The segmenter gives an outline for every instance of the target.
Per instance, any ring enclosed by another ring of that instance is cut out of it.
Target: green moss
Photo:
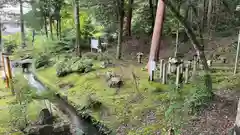
[[[146,116],[142,115],[149,110],[157,107],[162,108],[159,103],[163,101],[168,97],[162,93],[157,94],[153,91],[160,88],[161,92],[167,91],[168,87],[159,83],[149,83],[147,78],[148,76],[147,72],[141,71],[141,69],[137,67],[124,68],[100,69],[96,71],[91,72],[87,74],[71,74],[65,77],[60,78],[56,78],[54,66],[50,68],[42,69],[37,72],[39,79],[52,88],[59,90],[56,82],[61,82],[61,81],[73,83],[74,87],[66,91],[60,90],[61,93],[68,95],[68,99],[73,102],[83,107],[87,104],[87,99],[89,95],[94,97],[104,105],[103,109],[97,111],[89,110],[91,114],[98,120],[102,122],[112,129],[117,129],[120,125],[124,123],[128,123],[134,125],[141,124],[141,120]],[[109,88],[105,82],[104,73],[109,70],[114,70],[118,74],[123,75],[124,84],[123,88],[120,89],[117,95],[115,93],[116,89]],[[141,80],[138,80],[139,85],[135,85],[131,75],[133,70],[137,76]],[[99,68],[96,65],[95,68]],[[162,129],[162,126],[158,127]]]

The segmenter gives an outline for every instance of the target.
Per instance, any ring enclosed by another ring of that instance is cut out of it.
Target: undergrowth
[[[168,92],[170,99],[169,97],[169,102],[166,106],[165,115],[165,119],[168,124],[169,127],[174,129],[175,133],[176,134],[180,134],[180,129],[190,120],[191,116],[192,116],[198,113],[202,107],[204,107],[211,101],[212,97],[213,96],[211,92],[207,90],[206,86],[204,84],[204,79],[203,77],[199,77],[190,85],[186,85],[181,88],[177,89],[176,89],[175,85],[170,85],[172,86],[169,92]]]

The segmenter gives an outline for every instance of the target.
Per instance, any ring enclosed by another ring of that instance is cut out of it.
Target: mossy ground
[[[148,77],[147,72],[143,71],[139,68],[132,66],[127,67],[122,67],[106,69],[99,69],[86,74],[78,74],[74,73],[65,77],[61,78],[57,78],[55,74],[56,72],[54,67],[39,70],[37,73],[39,79],[49,86],[53,89],[58,90],[63,94],[67,95],[69,100],[83,107],[87,104],[87,100],[90,95],[92,99],[100,101],[103,105],[100,110],[93,110],[89,111],[96,119],[102,122],[115,131],[120,130],[121,126],[125,125],[129,132],[139,130],[142,128],[143,130],[148,129],[148,132],[154,133],[160,129],[162,129],[166,126],[161,121],[164,114],[162,112],[163,107],[160,102],[164,102],[167,99],[166,94],[163,92],[168,90],[168,86],[153,82],[151,83],[148,82]],[[118,74],[123,76],[124,85],[119,91],[116,95],[116,89],[108,87],[104,77],[104,73],[109,70],[114,70]],[[156,122],[148,124],[147,127],[143,121],[147,119],[147,115],[150,111],[154,111],[156,114]],[[75,85],[68,90],[60,90],[57,85],[62,82],[66,83],[69,82]],[[138,85],[134,85],[134,81],[132,78],[132,72],[137,75],[138,79]],[[143,134],[147,133],[147,131],[142,131],[142,135]],[[133,128],[137,126],[139,129]]]
[[[119,133],[124,132],[123,134],[135,135],[148,135],[155,134],[159,131],[164,132],[164,130],[168,128],[165,122],[164,125],[164,109],[166,103],[169,99],[169,95],[167,93],[171,88],[167,85],[163,85],[158,82],[148,82],[148,76],[147,72],[141,70],[141,66],[137,66],[129,65],[128,67],[120,66],[113,68],[103,69],[99,69],[97,65],[95,68],[96,70],[86,74],[78,74],[74,73],[69,75],[65,77],[60,78],[56,77],[56,70],[54,66],[47,68],[38,70],[37,74],[40,80],[44,83],[50,88],[56,90],[65,95],[67,95],[69,100],[83,107],[87,104],[88,98],[90,96],[95,100],[100,101],[104,106],[99,110],[88,110],[89,113],[115,131]],[[103,75],[107,70],[112,70],[119,74],[123,76],[124,86],[120,89],[118,94],[115,93],[116,89],[109,88],[107,84]],[[228,76],[232,74],[228,72],[223,73],[218,71],[218,72],[212,74],[213,80],[214,90],[221,86],[217,85],[220,83],[225,86],[224,82],[227,75]],[[59,83],[70,83],[75,86],[67,90],[61,90],[58,86]],[[154,112],[154,118],[153,122],[148,122],[149,112]],[[192,85],[185,85],[184,89],[187,90],[183,93],[187,94],[192,89]],[[134,81],[132,78],[132,72],[134,72],[137,77],[137,81],[138,85],[135,85]]]

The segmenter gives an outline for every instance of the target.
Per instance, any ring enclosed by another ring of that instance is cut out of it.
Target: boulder
[[[123,80],[122,82],[121,77],[111,77],[108,81],[108,86],[111,88],[120,88],[123,84]]]
[[[25,134],[30,135],[52,135],[53,130],[53,126],[51,125],[35,125],[37,126],[32,126],[28,127],[24,130]]]
[[[38,124],[42,125],[46,125],[47,124],[52,125],[53,123],[53,118],[49,110],[45,108],[46,109],[43,109],[40,111]]]

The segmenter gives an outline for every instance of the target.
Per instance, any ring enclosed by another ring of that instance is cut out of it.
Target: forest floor
[[[65,77],[59,78],[56,75],[56,66],[49,67],[37,70],[37,75],[42,82],[47,85],[50,89],[55,90],[68,97],[68,100],[82,107],[87,106],[91,100],[102,102],[101,108],[95,109],[89,109],[85,110],[95,118],[109,127],[117,135],[157,135],[164,134],[171,126],[166,124],[165,118],[169,101],[171,98],[172,85],[164,85],[159,82],[148,82],[148,72],[141,69],[146,65],[149,43],[144,39],[132,39],[124,42],[123,52],[124,52],[123,60],[119,61],[114,61],[115,66],[104,69],[100,68],[99,60],[94,63],[94,71],[84,74],[73,73]],[[239,77],[240,79],[240,74],[233,76],[233,70],[234,52],[235,38],[214,38],[206,47],[207,59],[212,59],[215,54],[228,58],[228,64],[214,64],[212,68],[214,72],[212,74],[215,97],[206,107],[201,109],[199,113],[195,115],[188,115],[182,124],[184,125],[181,129],[182,135],[194,135],[198,134],[207,135],[225,135],[233,125],[235,121],[238,98],[240,97],[240,91],[238,88],[240,85]],[[0,111],[1,115],[0,120],[0,134],[9,128],[10,115],[9,112],[9,103],[15,98],[4,96],[10,94],[3,86],[3,82],[0,82],[1,85],[0,90]],[[110,70],[112,70],[123,77],[124,85],[116,95],[116,89],[108,87],[103,74]],[[165,58],[172,56],[174,48],[164,44],[161,48],[160,57]],[[30,110],[33,121],[37,117],[40,107],[36,106],[34,102],[30,104],[29,112]],[[193,53],[192,47],[187,44],[179,51],[187,56],[189,59]],[[136,63],[136,52],[144,52],[143,64]],[[186,84],[182,90],[184,94],[192,93],[192,84]],[[72,84],[73,87],[59,88],[63,84]],[[133,73],[137,76],[137,86],[131,74]],[[115,54],[115,50],[108,49],[110,54]]]
[[[146,65],[142,64],[133,64],[135,61],[121,61],[116,67],[105,69],[101,69],[97,66],[95,67],[95,71],[85,74],[71,74],[65,77],[61,78],[56,77],[56,70],[54,66],[52,67],[38,70],[37,74],[43,82],[53,89],[60,91],[63,95],[67,95],[69,100],[81,106],[87,105],[89,98],[99,101],[104,105],[104,109],[98,110],[89,110],[87,111],[97,119],[101,121],[115,131],[116,135],[132,135],[136,134],[141,135],[156,135],[161,132],[159,129],[167,130],[168,126],[164,124],[164,105],[169,99],[167,92],[171,91],[169,86],[163,85],[158,82],[149,83],[147,80],[148,76],[146,71],[140,70]],[[184,123],[186,124],[182,130],[182,135],[193,135],[197,134],[210,135],[225,135],[235,122],[237,97],[233,98],[233,96],[240,96],[240,92],[234,89],[239,83],[238,79],[240,75],[232,76],[232,68],[225,65],[223,69],[218,63],[212,68],[216,71],[212,74],[215,97],[207,107],[201,110],[199,114],[186,118],[191,121]],[[123,75],[123,79],[125,83],[116,96],[115,89],[108,88],[103,76],[105,72],[113,69],[118,74]],[[139,85],[137,90],[131,78],[131,74],[132,70],[137,75],[139,79],[138,81]],[[60,89],[58,84],[63,84],[68,83],[75,85],[71,88],[67,89]],[[186,85],[186,91],[191,90],[191,86]]]

